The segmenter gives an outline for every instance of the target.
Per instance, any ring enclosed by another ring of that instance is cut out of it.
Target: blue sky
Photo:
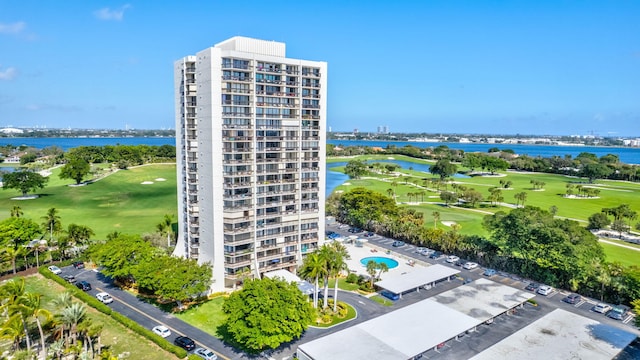
[[[174,128],[173,61],[236,35],[286,42],[288,57],[328,61],[328,125],[334,130],[376,131],[379,125],[388,125],[393,132],[524,134],[597,134],[607,136],[640,136],[640,1],[455,1],[228,1],[132,1],[128,2],[0,0],[0,126],[29,126],[87,128]]]

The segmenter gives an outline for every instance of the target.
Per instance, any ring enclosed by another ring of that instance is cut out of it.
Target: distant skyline
[[[0,0],[0,127],[153,129],[174,128],[173,62],[236,35],[286,42],[288,57],[328,61],[328,125],[335,131],[377,132],[378,126],[388,126],[391,132],[490,134],[640,136],[640,21],[640,1],[376,1],[360,2],[328,1],[306,2],[283,0],[273,4],[255,1],[190,1],[172,2],[140,1],[116,2]]]

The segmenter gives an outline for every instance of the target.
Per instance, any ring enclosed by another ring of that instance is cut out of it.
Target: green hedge
[[[38,269],[40,274],[47,278],[52,280],[63,286],[75,297],[101,312],[111,317],[126,327],[149,340],[155,343],[161,348],[174,354],[181,359],[185,358],[188,354],[186,350],[170,343],[165,339],[119,313],[113,310],[108,306],[99,301],[85,292],[79,289],[74,285],[69,283],[61,277],[52,273],[46,266],[42,266]]]

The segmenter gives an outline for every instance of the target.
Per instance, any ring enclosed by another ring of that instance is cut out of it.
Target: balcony
[[[251,82],[253,79],[254,78],[246,76],[242,77],[226,75],[223,75],[222,78],[223,81],[230,81],[247,82]]]

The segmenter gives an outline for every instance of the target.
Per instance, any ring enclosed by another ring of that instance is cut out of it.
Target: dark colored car
[[[353,233],[357,233],[362,232],[362,229],[355,227],[348,229],[348,232]]]
[[[394,247],[400,247],[405,245],[406,244],[402,241],[397,240],[392,243],[393,248]]]
[[[188,351],[192,351],[195,347],[195,343],[191,338],[184,336],[179,336],[173,341],[176,345],[181,347]]]
[[[536,291],[539,287],[540,285],[538,283],[532,282],[525,287],[525,290],[532,291]]]
[[[439,251],[436,251],[432,253],[429,257],[429,258],[433,259],[437,259],[441,257],[442,255],[443,257],[443,253]]]
[[[563,301],[570,304],[576,304],[580,302],[581,300],[582,299],[580,295],[576,294],[571,294],[561,300]]]
[[[459,259],[459,260],[455,262],[455,266],[463,266],[466,262],[465,260]]]
[[[84,262],[80,261],[76,261],[72,263],[72,264],[75,269],[84,269],[85,267]]]
[[[92,289],[90,283],[87,283],[89,282],[83,280],[76,283],[76,286],[80,289],[84,291],[88,291]]]
[[[371,237],[375,235],[373,232],[368,232],[363,235],[365,237]]]
[[[628,314],[630,310],[631,309],[627,306],[623,305],[617,305],[613,307],[613,309],[608,312],[606,316],[613,319],[618,320],[624,320],[624,319]]]

